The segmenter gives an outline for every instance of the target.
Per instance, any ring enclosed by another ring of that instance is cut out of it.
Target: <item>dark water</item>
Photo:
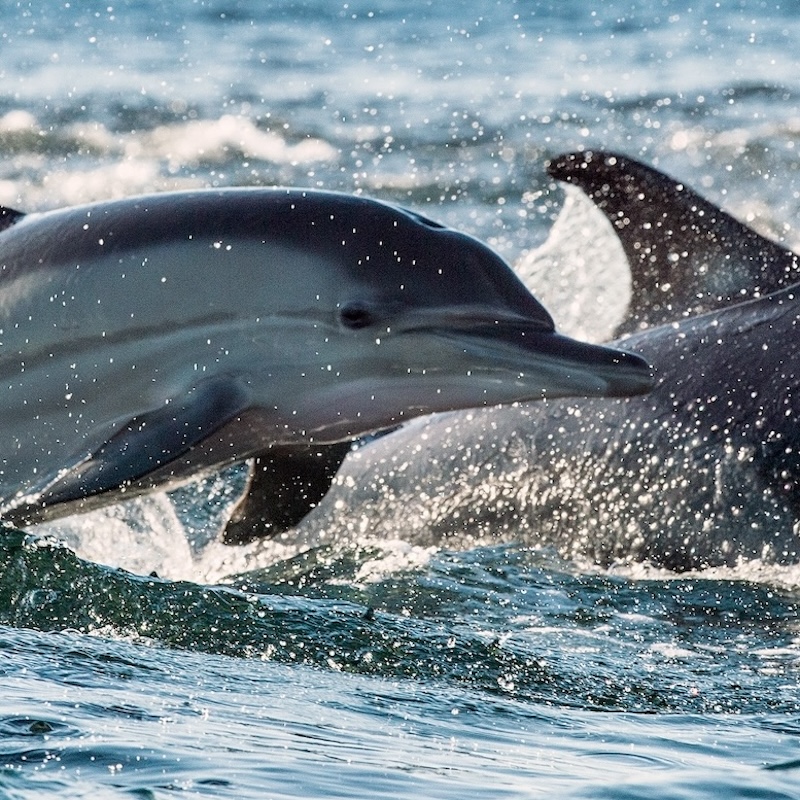
[[[298,553],[276,547],[268,559],[210,542],[241,476],[233,472],[169,500],[165,496],[0,540],[0,795],[4,797],[349,797],[800,798],[800,572],[757,564],[678,577],[639,566],[602,571],[511,544],[457,552],[414,547],[399,540]],[[759,228],[797,244],[798,42],[797,3],[561,3],[232,2],[4,4],[0,42],[0,202],[25,210],[178,187],[277,183],[357,191],[402,202],[489,241],[514,263],[533,263],[564,199],[543,171],[547,157],[581,147],[615,148],[658,165]],[[602,329],[619,309],[574,303],[573,276],[533,270],[532,281],[566,330]],[[612,253],[602,275],[597,259],[576,258],[572,267],[613,295],[625,265]],[[577,254],[601,241],[602,231],[588,222],[567,237]]]
[[[800,709],[797,682],[797,591],[764,584],[715,579],[637,580],[579,573],[540,554],[507,547],[435,555],[424,568],[397,571],[358,586],[352,572],[375,554],[355,553],[337,559],[308,557],[215,587],[136,576],[79,560],[68,550],[10,532],[3,542],[0,606],[5,694],[2,720],[3,786],[11,796],[106,790],[134,796],[167,796],[178,789],[196,797],[436,796],[525,797],[555,792],[564,797],[795,797]]]

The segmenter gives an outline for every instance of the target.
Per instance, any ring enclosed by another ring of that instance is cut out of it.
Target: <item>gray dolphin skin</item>
[[[585,152],[557,158],[550,167],[554,176],[583,187],[596,200],[615,199],[604,207],[626,235],[634,282],[641,290],[623,327],[638,328],[642,319],[674,319],[611,343],[637,352],[657,367],[657,385],[649,395],[633,398],[571,400],[445,414],[412,423],[353,453],[345,461],[333,489],[300,530],[311,542],[332,515],[350,520],[352,531],[454,547],[507,540],[554,547],[563,556],[609,565],[617,561],[644,561],[676,571],[737,564],[742,559],[788,564],[800,562],[800,336],[800,286],[793,285],[795,255],[740,224],[674,180],[630,159],[613,153]],[[696,303],[712,303],[716,309],[697,315]],[[659,289],[669,282],[676,287],[672,294]],[[676,264],[675,277],[664,270]]]
[[[5,208],[0,215],[0,379],[4,408],[0,424],[0,515],[19,526],[115,502],[253,457],[276,473],[280,525],[301,515],[316,502],[348,448],[341,443],[430,412],[564,395],[625,394],[646,391],[652,385],[651,368],[638,356],[578,342],[555,333],[550,316],[497,255],[477,241],[396,206],[335,193],[280,189],[234,189],[154,195],[29,215]]]

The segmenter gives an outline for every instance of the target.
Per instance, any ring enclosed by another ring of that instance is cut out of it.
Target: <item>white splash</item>
[[[160,576],[172,579],[191,579],[195,573],[193,557],[184,527],[176,515],[174,507],[165,494],[157,493],[130,502],[36,526],[31,529],[33,533],[48,535],[63,543],[81,558],[143,575],[155,572]]]
[[[567,186],[565,203],[544,244],[516,262],[515,269],[528,288],[553,314],[559,331],[577,338],[595,342],[607,341],[626,312],[631,296],[630,270],[623,248],[610,223],[580,189]]]

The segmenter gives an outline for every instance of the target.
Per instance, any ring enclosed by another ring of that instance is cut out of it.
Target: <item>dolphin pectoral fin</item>
[[[262,454],[251,463],[249,477],[244,493],[234,508],[223,532],[223,542],[230,545],[243,544],[258,538],[275,536],[298,524],[326,494],[342,462],[352,447],[352,442],[347,441],[326,445],[274,449]]]
[[[664,174],[629,157],[607,152],[586,151],[562,155],[552,160],[547,168],[551,177],[580,187],[609,220],[620,240],[630,265],[632,281],[631,307],[617,334],[729,306],[749,298],[767,294],[796,282],[800,273],[800,263],[796,254],[757,233],[687,187]]]
[[[154,474],[153,486],[168,482],[170,475],[168,465],[213,434],[248,407],[248,395],[244,388],[231,378],[226,376],[202,381],[183,396],[172,400],[161,407],[135,417],[123,425],[98,449],[48,486],[39,499],[46,506],[79,500],[124,487]],[[179,470],[176,477],[181,477],[183,473]]]

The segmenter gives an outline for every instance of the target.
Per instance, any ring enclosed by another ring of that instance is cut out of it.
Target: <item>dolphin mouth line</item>
[[[423,331],[455,344],[467,355],[474,354],[477,362],[471,369],[474,375],[497,375],[499,381],[515,372],[517,379],[524,380],[544,371],[563,376],[566,383],[575,382],[585,389],[594,384],[594,391],[601,390],[611,396],[623,396],[646,393],[653,387],[655,380],[653,367],[638,354],[602,345],[585,343],[557,333],[553,330],[543,330],[516,323],[479,324],[461,329],[430,327]]]
[[[429,332],[440,334],[448,332],[486,334],[492,331],[514,331],[536,333],[555,333],[555,325],[549,317],[540,319],[513,314],[505,314],[474,307],[466,306],[452,309],[446,309],[432,313],[412,314],[406,325],[400,328],[400,332]]]

